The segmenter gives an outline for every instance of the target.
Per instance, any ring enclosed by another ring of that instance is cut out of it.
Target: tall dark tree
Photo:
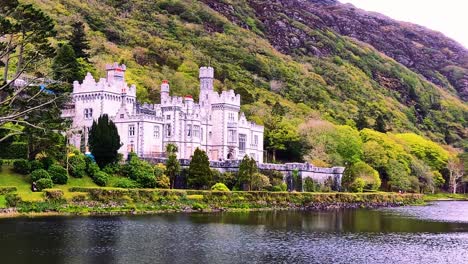
[[[177,158],[177,153],[178,149],[176,145],[174,144],[168,144],[166,147],[166,154],[168,158],[166,162],[166,175],[169,177],[170,181],[170,188],[173,189],[175,184],[175,180],[177,176],[180,172],[181,171],[181,167],[179,162]]]
[[[88,143],[91,151],[94,156],[96,161],[98,165],[102,168],[107,165],[118,161],[118,149],[121,147],[120,138],[118,131],[114,123],[113,123],[106,114],[99,117],[97,121],[93,121],[93,123],[89,133]]]
[[[197,148],[194,153],[191,160],[189,168],[188,182],[189,188],[200,189],[208,189],[212,183],[213,175],[210,166],[209,160],[206,152]]]
[[[252,182],[254,174],[258,172],[258,168],[255,160],[247,155],[245,155],[242,160],[239,166],[238,177],[239,183],[239,187],[243,189],[247,189],[248,191],[252,190]]]
[[[85,76],[80,76],[80,68],[76,58],[75,53],[71,45],[67,43],[60,43],[57,53],[53,61],[52,68],[54,75],[54,79],[60,81],[71,83],[76,80],[80,80]]]
[[[88,40],[86,39],[86,35],[83,22],[79,21],[76,21],[76,22],[72,24],[72,33],[70,37],[69,42],[71,45],[74,51],[77,58],[81,58],[88,59],[89,57],[88,51],[90,48]]]

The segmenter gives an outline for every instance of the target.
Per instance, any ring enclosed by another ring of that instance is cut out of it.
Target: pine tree
[[[177,154],[176,154],[178,150],[177,146],[174,144],[168,144],[166,147],[166,152],[168,156],[168,158],[166,162],[166,175],[169,177],[170,181],[170,188],[172,189],[174,188],[176,176],[180,173],[181,167],[179,162],[177,158]]]
[[[252,182],[254,174],[258,172],[258,170],[256,162],[253,158],[251,158],[247,155],[245,155],[241,162],[239,166],[238,177],[240,187],[243,188],[243,185],[247,185],[247,189],[250,191],[252,188]]]
[[[197,189],[209,189],[213,177],[208,157],[205,151],[201,150],[198,147],[195,151],[190,163],[189,169],[188,182],[189,187]]]
[[[118,150],[121,146],[120,139],[117,129],[114,123],[113,123],[106,114],[99,117],[97,122],[94,121],[89,133],[88,143],[91,151],[94,156],[96,161],[98,165],[102,168],[108,164],[118,161]]]
[[[76,58],[75,53],[73,49],[69,43],[63,43],[59,45],[57,54],[53,62],[52,68],[54,75],[54,79],[57,80],[72,83],[73,81],[82,79],[85,76],[80,76],[80,68]]]
[[[76,58],[83,58],[87,60],[89,58],[89,54],[87,52],[90,48],[88,40],[87,41],[83,22],[79,21],[76,21],[76,22],[72,24],[72,33],[69,40],[70,44],[75,52]]]

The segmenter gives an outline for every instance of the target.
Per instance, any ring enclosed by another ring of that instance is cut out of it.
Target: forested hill
[[[358,9],[350,4],[342,4],[334,0],[320,0],[300,1],[294,0],[272,1],[261,1],[257,0],[239,1],[246,3],[233,5],[226,1],[202,0],[208,5],[244,28],[250,29],[249,21],[244,19],[242,10],[252,10],[253,18],[259,20],[263,35],[281,52],[294,55],[319,56],[327,56],[339,53],[334,43],[329,43],[318,33],[330,31],[344,36],[348,36],[371,45],[376,49],[416,72],[424,76],[432,82],[458,95],[464,100],[468,100],[468,50],[456,42],[446,37],[442,34],[411,23],[399,22],[377,13],[373,13]],[[374,73],[374,77],[379,77],[379,73]]]
[[[297,127],[310,118],[327,120],[338,125],[347,125],[356,129],[370,128],[382,132],[415,132],[439,143],[463,147],[466,130],[467,105],[462,99],[466,99],[467,77],[467,50],[439,33],[414,25],[398,22],[374,13],[370,13],[333,1],[305,1],[293,0],[271,1],[249,0],[245,1],[211,0],[167,0],[163,1],[143,0],[122,1],[112,0],[37,0],[32,2],[55,20],[59,41],[69,38],[72,23],[78,20],[85,22],[87,37],[90,41],[90,61],[97,75],[103,76],[103,65],[114,60],[127,63],[129,83],[137,83],[139,100],[156,102],[159,97],[159,87],[161,79],[169,79],[173,94],[198,96],[197,67],[210,63],[215,69],[217,89],[235,89],[242,97],[243,109],[251,120],[267,125],[267,130],[274,130],[277,123],[293,131],[293,135],[283,134],[294,139],[299,133]],[[266,143],[273,149],[275,138],[267,138]],[[290,148],[289,144],[280,144],[276,149]]]

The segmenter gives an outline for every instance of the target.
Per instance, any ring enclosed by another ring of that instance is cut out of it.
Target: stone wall
[[[322,184],[329,179],[331,179],[333,183],[332,189],[337,191],[341,190],[341,184],[342,178],[345,168],[343,167],[337,167],[327,168],[317,167],[309,163],[289,163],[281,164],[257,163],[259,170],[272,170],[281,172],[284,176],[284,181],[290,186],[289,180],[296,169],[303,182],[306,178],[310,178],[317,182]],[[223,161],[210,161],[210,167],[221,172],[236,172],[238,171],[241,160],[225,160]],[[146,160],[152,163],[166,163],[166,158],[150,158]],[[190,164],[190,159],[179,159],[182,168],[188,168]]]

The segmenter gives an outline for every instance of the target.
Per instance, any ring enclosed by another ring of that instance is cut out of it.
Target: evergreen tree
[[[75,53],[71,45],[67,43],[63,43],[59,45],[57,54],[53,61],[52,68],[54,75],[54,79],[57,80],[66,82],[71,83],[76,80],[81,80],[85,76],[81,76],[80,71],[80,66],[76,58]]]
[[[87,52],[90,48],[88,40],[87,41],[83,22],[79,21],[76,21],[76,22],[72,24],[72,33],[70,37],[69,42],[73,49],[77,58],[83,58],[87,60],[89,56]]]
[[[245,184],[246,186],[247,184],[247,190],[251,191],[252,187],[252,183],[254,174],[258,172],[258,170],[256,162],[253,158],[251,158],[247,155],[245,155],[241,162],[239,166],[238,179],[239,177],[239,187],[243,189]]]
[[[176,154],[178,150],[177,146],[174,144],[168,144],[166,147],[166,152],[168,156],[168,158],[166,162],[166,175],[169,177],[170,181],[170,188],[172,189],[174,188],[176,176],[180,173],[181,169],[180,163],[179,162],[177,158],[177,154]]]
[[[108,164],[118,161],[118,150],[121,146],[120,139],[117,129],[114,123],[113,123],[106,114],[99,117],[97,122],[93,120],[93,123],[89,133],[88,143],[91,151],[94,156],[96,161],[98,165],[102,168]]]
[[[197,189],[208,189],[211,184],[213,176],[211,171],[208,157],[205,151],[201,150],[198,147],[195,151],[190,163],[189,169],[188,182],[189,187]]]

